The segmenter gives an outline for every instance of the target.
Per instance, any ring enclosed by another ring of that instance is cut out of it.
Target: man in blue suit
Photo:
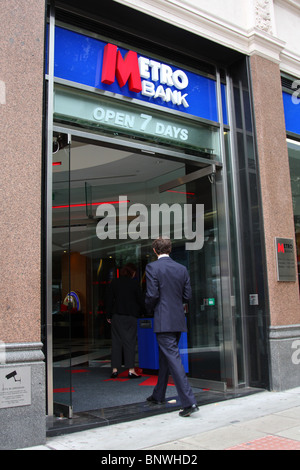
[[[159,366],[158,381],[151,396],[147,400],[152,403],[157,404],[161,404],[165,402],[165,395],[167,387],[169,374],[171,373],[183,408],[179,413],[180,416],[185,417],[190,416],[193,412],[198,411],[197,402],[190,386],[181,360],[178,344],[181,333],[187,331],[187,329],[183,304],[191,299],[191,288],[189,275],[187,269],[182,265],[174,261],[169,257],[172,247],[170,239],[160,237],[153,242],[153,249],[159,260],[147,265],[146,270],[146,279],[147,287],[145,300],[146,308],[149,313],[154,311],[154,332],[156,333],[159,349]]]

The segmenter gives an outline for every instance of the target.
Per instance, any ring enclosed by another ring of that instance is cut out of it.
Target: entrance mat
[[[106,408],[102,408],[83,412],[74,413],[73,418],[47,418],[47,436],[51,437],[109,425],[131,421],[178,410],[181,408],[176,396],[171,396],[167,398],[167,403],[163,405],[154,405],[146,401],[130,404]],[[199,406],[220,401],[227,399],[221,395],[223,394],[208,391],[195,394]]]
[[[105,382],[114,386],[119,397],[123,397],[123,404],[105,407],[101,406],[78,412],[74,409],[74,413],[71,419],[65,418],[47,417],[47,436],[51,437],[119,423],[126,422],[174,411],[179,410],[181,406],[176,395],[176,388],[170,384],[166,398],[168,403],[161,405],[154,405],[146,401],[146,398],[152,394],[153,386],[138,386],[146,381],[144,376],[139,379],[127,380],[123,382],[118,382],[114,380]],[[256,393],[263,390],[247,388],[236,392],[219,392],[208,390],[194,389],[194,393],[199,406],[215,403]],[[130,385],[132,396],[134,390],[139,393],[139,398],[134,402],[128,403],[124,403],[124,399],[128,399],[133,397],[124,394],[124,384]],[[76,386],[73,384],[75,392],[72,395],[73,402],[76,395]],[[104,389],[100,389],[98,384],[98,393],[103,393]],[[79,372],[73,376],[80,376]],[[89,389],[85,391],[89,394]],[[109,396],[110,391],[107,391]]]
[[[300,442],[293,440],[277,436],[270,435],[248,442],[226,449],[227,450],[300,450]]]
[[[54,369],[54,402],[64,405],[72,404],[73,412],[76,413],[106,408],[129,405],[145,401],[152,391],[157,382],[157,376],[150,373],[145,373],[140,369],[135,369],[140,377],[133,379],[128,378],[128,370],[122,370],[115,380],[111,378],[110,368],[102,367],[90,367],[70,368],[60,367]],[[174,395],[174,384],[170,376],[166,396],[167,397]],[[199,393],[199,389],[195,388],[194,391]]]

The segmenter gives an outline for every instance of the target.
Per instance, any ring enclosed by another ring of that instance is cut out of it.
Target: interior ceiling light
[[[300,142],[298,141],[287,138],[286,141],[289,143],[300,146]]]
[[[167,190],[167,192],[174,193],[182,194],[186,195],[190,195],[195,196],[195,193],[193,192],[175,191],[177,190]]]

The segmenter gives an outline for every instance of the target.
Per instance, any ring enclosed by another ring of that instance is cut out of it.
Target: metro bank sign
[[[111,93],[115,96],[123,96],[158,106],[164,108],[208,120],[218,122],[218,115],[216,85],[215,80],[209,78],[164,62],[118,46],[113,44],[56,26],[55,38],[54,77]],[[225,87],[222,85],[222,99],[225,104]]]
[[[104,49],[104,53],[101,82],[110,85],[115,82],[116,77],[121,88],[128,82],[129,91],[140,93],[144,96],[152,97],[155,99],[159,98],[166,102],[172,101],[174,105],[178,106],[182,105],[186,108],[190,107],[187,101],[188,93],[181,95],[181,90],[186,89],[189,83],[188,77],[184,71],[178,69],[174,71],[170,66],[142,56],[138,57],[137,53],[129,50],[124,58],[116,45],[107,44]],[[175,87],[175,90],[169,87]],[[155,83],[159,83],[158,87]]]

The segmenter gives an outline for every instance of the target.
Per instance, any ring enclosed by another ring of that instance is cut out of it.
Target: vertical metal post
[[[230,152],[232,160],[232,178],[234,193],[234,200],[236,219],[237,252],[239,277],[240,291],[240,301],[242,325],[243,356],[244,380],[245,385],[247,386],[249,381],[248,378],[248,369],[246,366],[246,357],[247,351],[245,335],[246,328],[245,319],[245,303],[246,301],[244,291],[245,282],[243,266],[244,263],[243,258],[241,225],[240,216],[241,212],[237,176],[237,157],[236,128],[234,120],[234,109],[232,92],[233,94],[233,87],[232,80],[227,74],[226,83],[228,110],[228,116],[230,131]]]
[[[53,416],[53,336],[52,313],[52,182],[53,142],[53,108],[54,86],[54,56],[55,34],[55,0],[51,0],[48,36],[48,85],[47,108],[47,179],[46,198],[47,202],[46,229],[46,269],[47,321],[47,380],[48,416]]]
[[[218,225],[219,233],[220,255],[221,283],[223,319],[223,338],[224,346],[223,375],[222,379],[226,379],[228,387],[235,389],[238,383],[237,376],[236,340],[235,323],[233,317],[232,300],[232,289],[231,248],[229,210],[227,175],[227,168],[225,151],[222,100],[221,81],[219,69],[216,74],[217,82],[217,95],[219,116],[220,128],[220,142],[223,167],[222,172],[216,175],[216,196],[218,204]]]

